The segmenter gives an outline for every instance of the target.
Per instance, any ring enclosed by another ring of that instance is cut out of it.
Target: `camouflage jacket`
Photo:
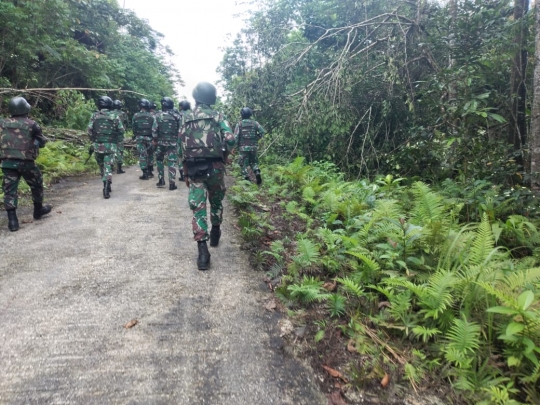
[[[155,118],[153,114],[149,112],[143,110],[138,113],[134,114],[132,120],[132,124],[133,134],[136,139],[141,140],[146,139],[148,140],[152,138],[153,133],[153,129],[155,125]]]
[[[152,137],[157,140],[159,144],[169,146],[177,144],[179,130],[181,123],[181,119],[180,115],[171,110],[169,111],[160,111],[156,113],[154,123],[152,129]]]
[[[39,148],[44,147],[47,141],[43,135],[40,126],[34,121],[25,116],[15,116],[0,120],[0,160],[32,160],[36,159],[39,153]]]
[[[180,130],[179,139],[181,144],[180,153],[183,161],[186,161],[205,158],[208,159],[223,159],[225,151],[230,152],[234,147],[236,142],[225,116],[221,113],[213,110],[207,105],[201,104],[192,111],[186,111],[183,118],[183,124]]]
[[[125,112],[121,110],[117,110],[120,120],[121,120],[125,130],[127,130],[129,122],[128,114]]]
[[[248,119],[241,120],[236,126],[234,134],[238,145],[239,151],[257,151],[258,141],[265,133],[263,127],[256,121]]]
[[[114,110],[103,109],[94,113],[91,118],[87,128],[87,131],[92,142],[99,143],[118,143],[123,137],[125,130],[121,120],[119,116]]]

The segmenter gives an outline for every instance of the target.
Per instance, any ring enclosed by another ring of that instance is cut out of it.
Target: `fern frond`
[[[442,197],[430,189],[429,186],[422,182],[415,182],[411,189],[415,199],[415,204],[411,214],[411,218],[414,219],[414,223],[424,225],[442,220],[445,215],[445,210]]]
[[[474,357],[476,350],[478,350],[480,346],[480,333],[481,329],[479,325],[474,322],[470,322],[465,319],[454,319],[453,325],[446,334],[446,340],[445,351],[455,351],[456,354],[461,354],[464,358],[470,355]]]
[[[486,213],[483,213],[482,220],[478,228],[469,253],[468,260],[471,264],[481,264],[485,262],[487,258],[491,255],[495,245],[494,235]]]
[[[374,261],[371,257],[369,257],[367,252],[366,254],[355,251],[350,250],[345,252],[346,253],[357,258],[358,259],[363,263],[373,272],[379,271],[380,267],[378,263]]]
[[[351,279],[347,277],[343,277],[345,278],[336,278],[336,281],[342,284],[345,291],[351,294],[357,298],[361,298],[365,295],[363,290],[361,286],[357,283]]]

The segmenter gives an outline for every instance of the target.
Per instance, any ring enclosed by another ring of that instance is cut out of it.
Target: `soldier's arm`
[[[89,136],[91,141],[93,141],[94,136],[93,135],[93,131],[94,115],[92,115],[92,116],[89,123],[87,128],[87,132]]]
[[[117,130],[122,136],[125,132],[125,129],[121,119],[118,116],[117,119]]]
[[[38,123],[34,121],[34,124],[32,128],[32,135],[33,137],[38,143],[39,148],[43,148],[47,142],[47,140],[43,135],[42,130]]]
[[[227,122],[227,121],[223,120],[221,121],[220,122],[220,129],[226,149],[228,155],[234,148],[236,144],[236,140],[234,135]]]
[[[152,126],[152,143],[155,145],[157,145],[157,136],[158,136],[157,132],[158,126],[157,120],[154,116],[154,120]]]
[[[261,138],[265,135],[265,131],[263,127],[258,123],[257,124],[257,131],[259,135],[259,138]]]

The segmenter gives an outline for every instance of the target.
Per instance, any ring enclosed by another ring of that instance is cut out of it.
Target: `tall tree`
[[[535,3],[535,47],[533,83],[533,100],[531,112],[530,145],[531,155],[531,189],[538,195],[540,195],[540,6]]]

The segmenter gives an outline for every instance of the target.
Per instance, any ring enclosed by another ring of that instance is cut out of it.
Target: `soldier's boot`
[[[11,232],[16,231],[19,229],[19,225],[18,220],[15,209],[13,209],[7,211],[8,219],[8,227]]]
[[[113,181],[109,180],[107,182],[107,189],[109,193],[112,192],[112,188],[111,186],[112,182]]]
[[[206,241],[198,241],[198,249],[199,255],[197,261],[197,265],[199,270],[207,270],[209,265],[210,259],[210,253],[209,253]]]
[[[41,203],[34,203],[34,207],[33,218],[37,220],[50,213],[52,209],[52,205],[44,205]]]
[[[262,180],[260,172],[260,170],[256,170],[255,173],[256,177],[256,181],[257,185],[261,185],[262,184]]]
[[[149,165],[148,168],[148,176],[149,178],[153,178],[154,177],[153,170],[153,165]]]
[[[139,176],[139,179],[144,180],[148,180],[149,178],[148,174],[148,170],[147,169],[143,169],[142,172],[143,172],[142,176]]]
[[[158,187],[162,187],[165,186],[165,182],[163,178],[160,177],[158,183],[156,183],[157,188]]]
[[[107,181],[102,182],[104,183],[103,192],[103,196],[105,199],[109,199],[110,197],[110,193],[108,187]]]
[[[180,169],[180,172],[179,170],[180,174],[179,181],[185,181],[184,174],[184,173],[183,169]]]
[[[175,183],[176,182],[170,182],[169,185],[169,190],[172,191],[177,189],[177,187]]]
[[[126,172],[123,170],[122,169],[122,163],[118,163],[117,166],[117,174],[122,174]]]
[[[213,225],[210,232],[210,246],[212,247],[216,247],[218,246],[221,234],[221,231],[220,226],[217,226]]]
[[[251,178],[247,175],[242,178],[247,181],[251,181]]]

